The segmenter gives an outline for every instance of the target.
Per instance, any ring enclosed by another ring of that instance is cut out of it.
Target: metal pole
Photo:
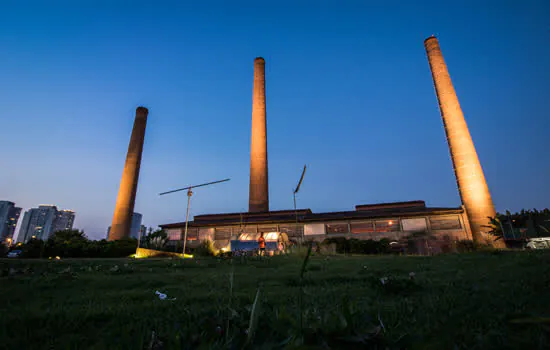
[[[192,188],[189,188],[187,194],[188,198],[186,216],[185,229],[184,233],[183,252],[183,258],[185,257],[185,253],[187,237],[188,227],[188,221],[190,205],[190,200],[193,193],[191,189]]]
[[[498,217],[497,215],[496,218],[498,220],[500,227],[502,231],[503,236],[502,238],[504,242],[505,240],[505,233],[504,226],[503,226],[501,221]]]
[[[298,227],[298,217],[296,201],[296,192],[294,192],[293,195],[294,206],[295,216],[295,231],[297,235]],[[302,232],[302,236],[301,238],[303,244],[304,239],[303,234]]]
[[[296,193],[298,192],[303,181],[306,170],[306,166],[305,164],[299,181],[294,191],[293,190],[294,204],[294,208],[296,220],[296,225],[295,230],[297,233],[298,229],[298,217],[296,201]],[[303,229],[302,232],[301,238],[302,244],[305,240],[305,233]]]
[[[516,240],[515,231],[513,224],[513,220],[511,216],[509,214],[508,218],[510,227],[511,227],[512,231],[513,239]]]

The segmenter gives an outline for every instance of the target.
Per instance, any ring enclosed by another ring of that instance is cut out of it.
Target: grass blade
[[[302,279],[305,273],[307,265],[308,264],[312,249],[312,242],[309,242],[308,247],[308,249],[304,260],[302,266],[300,274],[300,279]]]
[[[228,314],[226,324],[225,337],[226,345],[228,342],[230,330],[230,320],[232,316],[232,298],[233,294],[234,276],[234,268],[233,259],[230,260],[231,265],[231,269],[229,277],[229,294],[227,310]]]
[[[247,345],[251,343],[253,339],[257,326],[259,317],[260,309],[260,304],[259,299],[260,297],[261,287],[259,286],[256,294],[252,308],[251,313],[248,331],[246,343],[245,345]]]
[[[300,334],[303,339],[303,296],[304,292],[303,285],[303,279],[312,250],[312,247],[313,243],[309,241],[308,248],[308,249],[301,268],[299,282],[299,297],[298,301],[299,305],[299,309],[300,315],[299,313],[300,327]]]

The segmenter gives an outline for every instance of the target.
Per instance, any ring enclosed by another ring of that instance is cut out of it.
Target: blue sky
[[[76,225],[93,238],[102,238],[111,220],[136,107],[142,105],[150,109],[136,207],[149,227],[184,219],[186,199],[185,193],[159,197],[158,192],[228,177],[231,182],[196,190],[190,214],[247,211],[253,58],[263,56],[266,60],[270,203],[272,210],[292,208],[292,192],[304,163],[309,167],[298,201],[300,207],[308,207],[315,211],[348,210],[357,204],[422,199],[432,206],[460,206],[460,202],[423,44],[425,38],[435,33],[439,40],[489,184],[497,210],[547,207],[550,190],[549,113],[550,81],[550,3],[546,1],[295,1],[80,1],[2,1],[0,13],[0,148],[3,161],[0,173],[0,199],[10,200],[27,209],[42,204],[54,204],[77,211]]]

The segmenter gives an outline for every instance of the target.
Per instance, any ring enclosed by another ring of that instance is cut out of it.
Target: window
[[[379,220],[375,221],[375,228],[376,232],[395,232],[400,231],[400,228],[398,219],[386,219],[384,220]]]
[[[461,229],[461,226],[459,216],[434,216],[429,218],[430,222],[431,228],[433,230],[454,230]]]
[[[177,229],[167,229],[166,232],[169,240],[172,241],[177,241],[182,240],[182,234],[183,230],[179,228],[175,228]]]
[[[293,224],[281,224],[283,225],[279,225],[279,232],[284,233],[286,233],[289,238],[297,238],[302,237],[302,236],[304,232],[304,225],[302,224],[297,224],[299,225]]]
[[[269,232],[277,232],[277,226],[275,225],[260,225],[259,224],[257,233],[264,232],[264,234],[267,234]]]
[[[349,228],[347,223],[336,223],[332,224],[327,224],[325,225],[326,233],[329,234],[340,234],[347,233],[349,232]]]
[[[403,228],[404,231],[411,232],[423,232],[427,231],[427,227],[426,220],[425,218],[411,218],[409,219],[403,219],[401,220]]]
[[[245,225],[241,226],[237,226],[233,228],[233,233],[258,233],[257,225]]]
[[[352,222],[351,225],[351,233],[355,234],[368,233],[374,232],[374,226],[373,222]]]
[[[200,241],[209,240],[213,240],[214,238],[214,229],[212,228],[200,228],[199,231],[199,239]]]
[[[215,232],[214,239],[217,240],[230,240],[231,238],[231,227],[217,227],[219,228],[215,228]]]
[[[316,235],[325,234],[325,225],[321,223],[317,224],[306,224],[304,227],[304,235]]]
[[[187,234],[187,240],[190,241],[194,241],[198,239],[198,228],[194,227],[192,228],[188,227]]]

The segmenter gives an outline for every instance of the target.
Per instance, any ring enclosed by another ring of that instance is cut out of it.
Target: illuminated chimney
[[[268,175],[267,144],[266,119],[265,75],[265,60],[259,57],[254,60],[254,73],[252,115],[251,145],[250,154],[250,177],[249,200],[249,212],[269,212]]]
[[[130,141],[126,160],[118,193],[115,210],[109,235],[109,240],[112,241],[130,237],[130,233],[132,217],[137,189],[144,139],[148,113],[147,108],[141,107],[136,108],[136,115]]]
[[[432,36],[424,41],[426,51],[432,75],[447,139],[459,192],[463,204],[466,209],[472,232],[473,240],[479,243],[484,243],[492,241],[485,232],[489,230],[485,227],[489,222],[488,217],[494,217],[496,213],[486,180],[469,131],[440,48],[437,38]]]

